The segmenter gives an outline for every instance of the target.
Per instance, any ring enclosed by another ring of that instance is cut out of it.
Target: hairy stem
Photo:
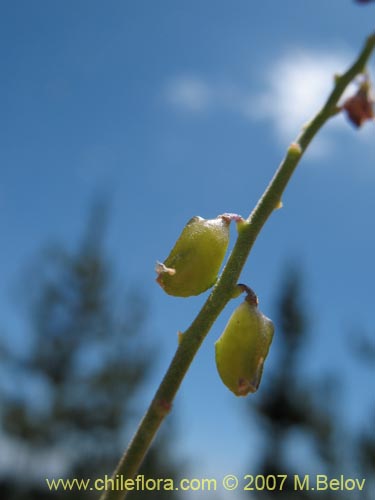
[[[375,33],[369,37],[354,64],[341,76],[336,77],[334,87],[325,104],[313,119],[305,126],[295,142],[289,148],[286,155],[257,205],[246,221],[238,225],[239,231],[237,240],[221,276],[194,321],[181,337],[179,345],[168,369],[157,391],[132,440],[113,474],[112,478],[121,477],[126,488],[126,479],[132,479],[136,474],[162,422],[171,409],[173,400],[188,369],[201,344],[220,313],[232,297],[233,291],[251,249],[261,229],[279,202],[286,187],[304,152],[315,135],[326,122],[338,112],[337,104],[348,84],[359,74],[364,71],[366,63],[375,46]],[[101,500],[120,500],[126,497],[127,491],[108,490],[101,495]]]

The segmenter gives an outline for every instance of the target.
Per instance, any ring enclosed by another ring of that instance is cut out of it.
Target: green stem
[[[357,59],[351,67],[342,75],[336,78],[334,87],[325,104],[312,121],[306,125],[294,144],[290,146],[285,157],[257,205],[246,221],[239,225],[239,234],[237,240],[222,274],[202,308],[191,325],[182,336],[181,340],[169,367],[147,411],[142,420],[136,433],[120,461],[112,477],[122,476],[123,481],[134,478],[162,422],[171,409],[173,400],[188,369],[201,344],[215,321],[225,306],[232,297],[233,291],[251,249],[261,229],[279,202],[284,191],[302,155],[315,135],[330,117],[334,116],[338,112],[337,104],[348,84],[359,74],[364,71],[368,59],[375,46],[375,32],[368,39]],[[101,500],[120,500],[126,497],[127,491],[112,491],[108,490],[101,495]]]

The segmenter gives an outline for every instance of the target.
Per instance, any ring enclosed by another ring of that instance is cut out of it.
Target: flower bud
[[[343,104],[342,107],[351,123],[356,127],[360,127],[368,120],[374,120],[375,116],[374,111],[374,101],[371,92],[371,85],[369,79],[366,77],[355,94],[347,99]]]
[[[216,358],[216,363],[219,374],[224,384],[237,396],[243,396],[257,391],[261,380],[264,362],[267,356],[272,340],[274,332],[274,326],[271,320],[262,314],[258,309],[256,296],[252,292],[243,303],[236,308],[229,320],[222,335],[215,344]]]
[[[168,295],[186,297],[199,294],[212,287],[215,282],[229,243],[229,226],[231,218],[225,214],[210,221],[198,216],[193,217],[186,225],[176,243],[164,263],[157,263],[156,270],[158,276],[156,280]]]

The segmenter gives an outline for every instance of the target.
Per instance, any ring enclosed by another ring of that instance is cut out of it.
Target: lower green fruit
[[[264,362],[267,356],[273,338],[274,328],[272,321],[260,312],[255,301],[251,298],[237,307],[230,318],[222,335],[215,344],[216,358],[216,363],[219,374],[224,384],[237,396],[243,396],[257,391],[261,380]]]

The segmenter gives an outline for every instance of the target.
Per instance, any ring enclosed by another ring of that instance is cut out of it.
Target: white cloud
[[[244,107],[248,99],[248,94],[232,83],[228,82],[211,82],[198,75],[192,75],[188,76],[184,75],[171,79],[166,86],[164,94],[168,102],[177,109],[194,113],[200,113],[209,111],[222,110],[230,111],[244,115]]]
[[[174,79],[169,82],[166,89],[166,97],[171,104],[177,107],[188,111],[199,112],[208,108],[212,103],[213,89],[199,77],[193,76],[181,76]]]
[[[177,109],[197,113],[212,111],[229,111],[252,121],[269,121],[276,136],[283,143],[293,140],[306,122],[313,117],[325,101],[333,87],[333,79],[335,74],[345,71],[353,59],[351,55],[340,52],[330,51],[315,52],[310,50],[293,49],[285,52],[277,61],[271,61],[263,74],[253,76],[252,81],[257,76],[261,81],[262,89],[255,92],[248,89],[244,83],[226,82],[213,82],[198,75],[182,76],[172,79],[165,88],[165,97]],[[314,154],[326,154],[331,148],[334,142],[330,140],[330,131],[340,129],[351,130],[344,117],[335,117],[323,137],[318,137],[314,142],[312,150]],[[360,131],[363,140],[370,137],[373,142],[373,130],[368,134],[366,130]],[[352,94],[356,87],[352,84],[344,95]]]
[[[248,114],[250,118],[259,118],[271,120],[279,137],[283,140],[289,140],[296,135],[306,121],[312,117],[323,104],[333,86],[333,78],[335,73],[345,70],[351,59],[340,54],[318,53],[303,51],[292,51],[285,54],[266,74],[266,81],[264,91],[258,96],[250,97],[247,109]]]

